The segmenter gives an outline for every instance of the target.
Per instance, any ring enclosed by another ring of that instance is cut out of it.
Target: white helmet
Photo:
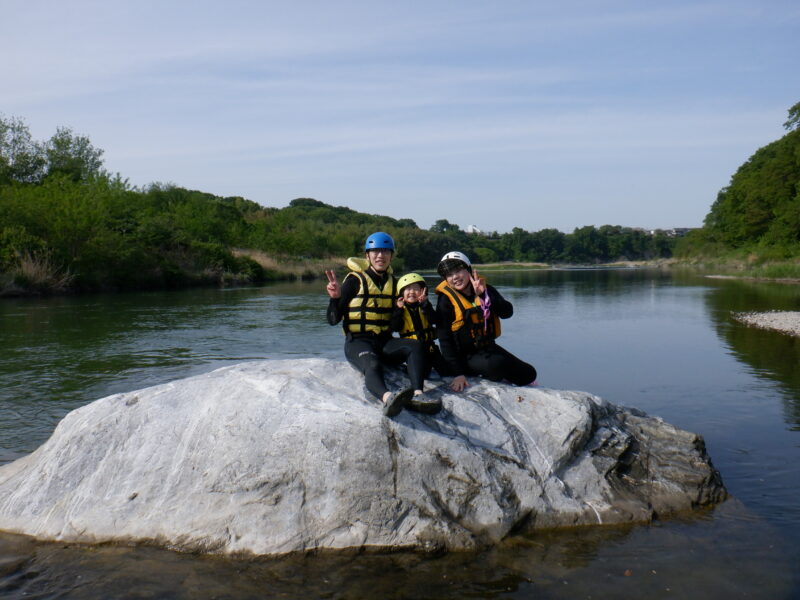
[[[456,251],[452,251],[445,254],[440,261],[437,268],[438,273],[441,277],[446,278],[450,274],[463,269],[471,270],[471,263],[468,257],[464,253]]]

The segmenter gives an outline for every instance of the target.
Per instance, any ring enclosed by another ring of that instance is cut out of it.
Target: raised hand
[[[482,296],[486,290],[486,286],[480,279],[476,270],[473,269],[471,272],[470,278],[473,289],[476,295]]]
[[[326,290],[330,297],[334,299],[338,299],[341,295],[341,290],[340,285],[337,280],[336,273],[332,270],[326,270],[325,272],[328,282]]]

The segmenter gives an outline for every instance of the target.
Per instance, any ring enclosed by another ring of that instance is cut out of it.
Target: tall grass
[[[70,290],[74,277],[69,271],[59,268],[47,255],[24,253],[17,256],[17,264],[4,275],[3,280],[0,280],[0,295],[16,295],[24,293],[41,293],[46,294],[66,292]]]
[[[789,262],[779,262],[765,265],[752,269],[751,276],[759,278],[774,279],[788,279],[800,281],[800,260]]]
[[[231,251],[234,256],[239,257],[243,256],[249,258],[259,264],[268,274],[269,278],[280,279],[299,279],[308,280],[322,277],[325,270],[343,267],[346,263],[346,259],[337,257],[323,259],[309,258],[301,258],[271,255],[259,250],[238,248]]]

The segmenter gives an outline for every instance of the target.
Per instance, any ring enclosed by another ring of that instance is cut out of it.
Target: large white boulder
[[[425,549],[463,549],[496,542],[511,532],[538,528],[649,520],[660,514],[716,503],[726,494],[698,436],[632,410],[621,409],[587,393],[516,387],[483,381],[459,395],[442,386],[430,393],[442,397],[444,410],[433,417],[405,411],[392,420],[383,416],[378,402],[365,397],[361,377],[344,362],[322,359],[247,362],[163,385],[100,399],[66,415],[49,440],[32,454],[0,468],[0,530],[27,534],[40,539],[81,542],[134,541],[187,550],[232,553],[276,554],[317,548],[394,547]],[[403,384],[402,374],[392,371],[388,378],[394,388]]]

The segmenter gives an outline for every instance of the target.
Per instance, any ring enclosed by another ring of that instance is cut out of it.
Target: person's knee
[[[508,371],[510,366],[508,359],[502,355],[490,355],[487,361],[486,368],[487,373],[486,377],[493,381],[499,381],[506,377]]]
[[[505,378],[506,364],[505,358],[501,355],[498,355],[485,353],[473,356],[468,362],[469,368],[475,373],[486,379],[493,381],[500,381]]]
[[[533,366],[518,359],[513,366],[513,367],[506,376],[506,379],[512,383],[519,386],[524,386],[532,383],[536,380],[537,372]]]
[[[376,353],[372,352],[366,352],[359,356],[360,361],[365,371],[374,371],[379,370],[383,367],[380,359]]]
[[[381,362],[379,356],[372,350],[364,349],[347,357],[350,363],[363,374],[381,369]]]

